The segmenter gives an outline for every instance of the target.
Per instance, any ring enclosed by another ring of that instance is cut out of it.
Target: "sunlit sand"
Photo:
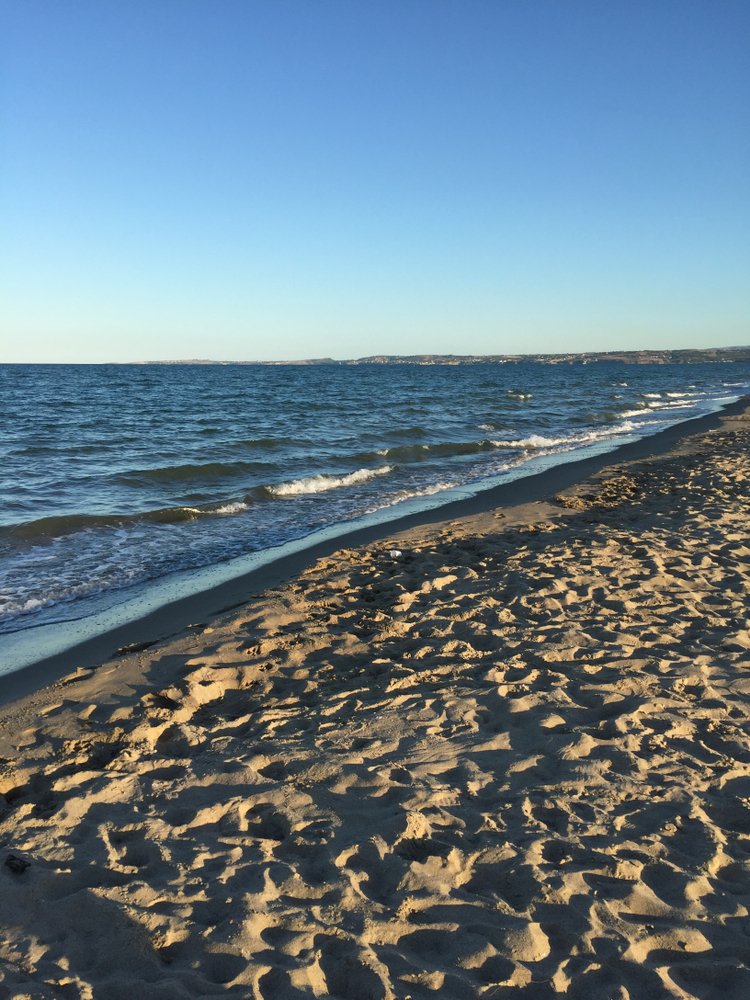
[[[746,997],[750,760],[747,749],[750,635],[747,627],[750,418],[743,413],[657,459],[618,467],[542,503],[469,517],[334,554],[284,586],[253,597],[244,607],[166,644],[77,673],[2,711],[3,819],[1,980],[7,996],[344,998],[429,997]]]

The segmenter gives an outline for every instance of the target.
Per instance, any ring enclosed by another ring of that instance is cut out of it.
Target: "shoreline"
[[[282,584],[250,595],[235,608],[155,646],[78,671],[0,710],[0,988],[10,996],[200,997],[431,1000],[435,997],[648,997],[657,1000],[744,1000],[750,989],[746,924],[750,908],[750,627],[750,400],[744,399],[711,430],[685,435],[656,457],[611,463],[549,495],[404,530],[355,549],[339,547]]]
[[[126,647],[146,649],[164,643],[188,629],[197,620],[213,619],[243,604],[249,595],[276,586],[297,576],[318,559],[328,556],[342,547],[355,548],[373,543],[401,533],[479,514],[538,502],[600,473],[611,465],[643,460],[665,454],[685,438],[719,428],[723,417],[741,412],[750,401],[750,396],[743,396],[713,412],[689,419],[597,455],[576,459],[479,491],[471,496],[368,525],[346,528],[321,540],[306,544],[304,537],[295,549],[221,583],[165,603],[149,613],[98,633],[51,655],[46,655],[2,675],[1,707],[54,682],[75,668],[90,668],[118,655]],[[74,633],[78,620],[59,623],[61,628]],[[7,636],[23,635],[24,629]],[[39,626],[48,630],[55,625]]]

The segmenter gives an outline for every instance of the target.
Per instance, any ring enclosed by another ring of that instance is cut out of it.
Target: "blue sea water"
[[[606,449],[716,408],[750,390],[750,364],[632,365],[605,363],[555,365],[526,362],[472,365],[263,366],[259,365],[0,366],[0,635],[81,616],[95,597],[98,607],[126,600],[133,588],[184,571],[223,563],[377,511],[401,512],[404,502],[434,504],[457,488],[474,491],[534,468],[541,456],[578,457],[583,449]]]

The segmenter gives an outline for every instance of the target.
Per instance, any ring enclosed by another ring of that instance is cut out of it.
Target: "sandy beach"
[[[80,668],[72,656],[67,677],[1,708],[0,998],[334,998],[344,1000],[565,996],[582,1000],[745,997],[750,996],[750,630],[750,406],[723,417],[717,429],[681,439],[667,454],[608,466],[588,480],[539,500],[412,528],[323,556],[298,577],[244,597],[242,605],[216,618],[195,616],[193,626],[167,642]]]

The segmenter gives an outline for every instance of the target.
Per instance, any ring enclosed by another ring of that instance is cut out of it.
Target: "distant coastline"
[[[485,355],[423,354],[411,355],[377,355],[351,359],[317,358],[268,361],[245,361],[202,359],[153,360],[127,363],[168,365],[203,365],[252,364],[272,366],[321,365],[355,366],[366,365],[455,365],[508,364],[528,362],[551,364],[586,364],[603,362],[629,364],[676,364],[750,362],[750,346],[719,348],[566,353],[554,354],[507,354]]]

